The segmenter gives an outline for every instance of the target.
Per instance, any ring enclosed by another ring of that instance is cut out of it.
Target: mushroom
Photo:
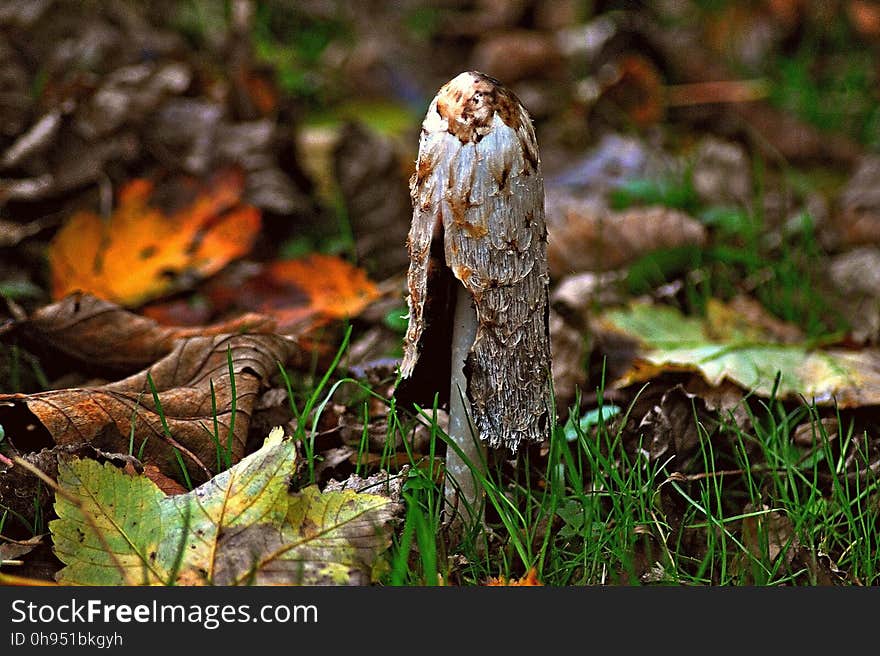
[[[516,452],[521,443],[540,442],[549,436],[551,409],[547,244],[543,180],[534,129],[529,115],[515,95],[496,80],[478,71],[463,72],[443,86],[431,103],[422,126],[417,166],[410,183],[414,214],[409,234],[408,324],[396,395],[399,402],[431,405],[435,399],[449,407],[448,437],[459,449],[447,448],[445,497],[449,503],[447,518],[482,519],[483,488],[477,471],[486,472],[486,446]]]

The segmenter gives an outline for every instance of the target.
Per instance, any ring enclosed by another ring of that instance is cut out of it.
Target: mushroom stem
[[[484,491],[475,470],[483,471],[486,458],[486,448],[474,431],[467,391],[467,379],[464,369],[466,360],[476,337],[478,323],[472,296],[462,285],[458,285],[454,313],[451,352],[451,367],[448,436],[461,450],[467,462],[452,448],[448,446],[445,464],[446,475],[445,496],[447,503],[447,524],[457,523],[459,515],[465,526],[471,526],[478,517],[482,524]]]

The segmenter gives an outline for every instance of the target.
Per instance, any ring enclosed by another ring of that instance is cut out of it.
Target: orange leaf
[[[120,190],[117,208],[107,221],[92,212],[80,212],[72,216],[56,235],[49,247],[49,261],[52,271],[52,294],[57,299],[77,290],[91,293],[121,305],[136,306],[177,289],[176,276],[185,273],[204,278],[215,273],[232,260],[249,253],[260,227],[260,214],[256,208],[240,204],[244,181],[239,171],[227,171],[215,177],[191,204],[169,215],[150,205],[153,189],[152,181],[140,179],[131,181]]]
[[[847,6],[847,10],[851,23],[860,34],[871,37],[880,36],[880,7],[873,3],[860,0],[851,0]]]
[[[278,261],[267,265],[257,274],[230,287],[221,277],[211,282],[207,293],[217,309],[231,306],[268,315],[277,320],[279,332],[287,334],[306,331],[333,319],[351,318],[361,313],[367,305],[380,296],[379,290],[363,270],[335,256],[313,254],[301,259]]]
[[[524,577],[517,579],[512,579],[508,581],[505,577],[501,576],[495,578],[491,578],[484,584],[487,586],[543,586],[537,576],[537,571],[535,568],[531,568]]]
[[[368,304],[379,296],[378,288],[367,277],[366,272],[337,257],[319,254],[313,254],[303,259],[277,262],[269,266],[268,273],[272,281],[293,283],[309,296],[311,310],[326,317],[340,319],[354,316],[360,313]]]

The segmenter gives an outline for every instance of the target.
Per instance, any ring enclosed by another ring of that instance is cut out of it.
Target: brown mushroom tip
[[[483,73],[476,71],[468,71],[460,74],[451,80],[441,88],[436,97],[436,111],[446,122],[449,133],[455,136],[463,143],[477,142],[491,130],[494,117],[497,114],[504,124],[516,131],[520,126],[523,109],[519,99],[499,81]]]

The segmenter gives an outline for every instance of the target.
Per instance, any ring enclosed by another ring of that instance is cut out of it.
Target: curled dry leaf
[[[0,542],[0,568],[12,561],[18,561],[21,557],[26,555],[34,549],[42,544],[43,535],[37,535],[25,540],[12,540],[4,538]]]
[[[28,395],[18,394],[0,395],[0,423],[6,428],[8,440],[20,451],[30,451],[55,444],[89,444],[108,451],[143,453],[143,461],[155,464],[167,475],[179,476],[176,452],[181,454],[194,480],[206,480],[220,465],[218,452],[228,447],[233,463],[243,456],[252,409],[258,392],[280,363],[285,363],[299,351],[292,339],[272,334],[238,334],[183,338],[175,342],[173,350],[149,368],[122,380],[98,387],[65,389]],[[168,430],[167,435],[147,377],[153,381]],[[218,435],[213,434],[216,415]]]
[[[714,422],[700,399],[689,393],[679,384],[665,392],[658,403],[639,422],[638,429],[639,441],[643,440],[652,461],[670,461],[672,471],[679,470],[686,465],[686,460],[694,451],[700,442],[700,430],[710,431]]]
[[[324,492],[349,490],[359,493],[366,492],[386,497],[393,501],[399,500],[403,486],[406,481],[410,466],[404,466],[395,474],[391,474],[385,471],[380,471],[365,478],[354,473],[342,481],[330,480],[324,489]]]
[[[655,250],[685,246],[704,246],[707,240],[707,229],[695,219],[680,211],[661,207],[641,207],[615,212],[596,199],[583,199],[566,193],[558,188],[548,190],[547,199],[548,233],[548,258],[551,274],[556,278],[583,271],[606,271],[618,269]]]
[[[117,209],[107,221],[92,212],[81,212],[71,217],[53,239],[48,254],[52,275],[52,293],[56,299],[75,291],[85,291],[123,305],[134,306],[170,292],[180,285],[178,277],[185,274],[205,277],[217,272],[230,261],[248,253],[260,228],[260,214],[256,208],[239,204],[245,179],[237,171],[229,170],[216,176],[192,203],[168,216],[150,204],[154,183],[143,179],[131,181],[121,190]]]
[[[13,329],[38,347],[44,346],[69,358],[91,370],[106,373],[132,373],[153,363],[170,353],[176,341],[182,338],[249,332],[255,333],[272,332],[275,326],[273,319],[262,315],[247,314],[229,321],[208,326],[190,327],[161,326],[157,322],[90,294],[74,293],[55,303],[40,308],[25,320],[17,323]]]

